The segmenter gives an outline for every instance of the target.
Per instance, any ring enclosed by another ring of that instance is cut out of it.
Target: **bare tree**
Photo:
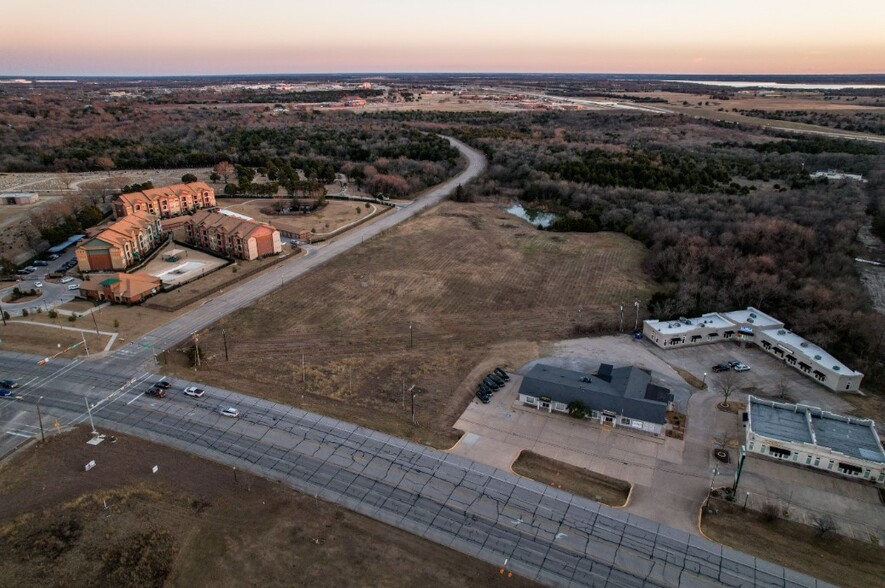
[[[101,156],[96,159],[96,165],[103,170],[107,172],[110,177],[110,171],[115,168],[115,164],[112,158],[108,156]]]
[[[827,514],[828,515],[819,515],[814,517],[812,521],[817,535],[819,537],[824,537],[831,532],[835,532],[838,530],[838,526],[831,516]]]
[[[235,171],[234,165],[226,161],[222,161],[216,165],[213,169],[215,172],[221,176],[225,184],[228,183],[229,178]]]
[[[783,400],[789,400],[789,395],[790,387],[789,382],[786,378],[782,376],[775,385],[774,388],[776,398]]]
[[[723,398],[722,407],[729,407],[729,399],[737,389],[737,385],[734,374],[730,369],[729,371],[722,373],[718,379],[716,386],[717,389]]]

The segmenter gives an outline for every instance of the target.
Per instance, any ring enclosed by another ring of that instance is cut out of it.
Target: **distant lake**
[[[816,84],[746,81],[709,81],[687,80],[663,80],[668,82],[685,83],[702,85],[741,88],[757,87],[773,89],[819,90],[867,89],[885,89],[885,85],[873,84]]]
[[[520,204],[515,204],[505,210],[507,212],[531,223],[536,226],[540,226],[543,228],[547,228],[560,217],[558,215],[531,209],[526,209]]]

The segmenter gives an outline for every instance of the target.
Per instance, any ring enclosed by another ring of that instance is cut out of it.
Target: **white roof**
[[[711,328],[715,329],[729,327],[734,325],[724,317],[718,313],[708,313],[696,318],[681,318],[676,320],[668,321],[649,320],[645,321],[650,327],[659,332],[666,335],[675,334],[687,333],[700,328]]]
[[[743,310],[732,311],[724,313],[724,316],[736,323],[747,324],[760,328],[773,327],[782,327],[783,323],[759,310],[752,307],[749,307]]]
[[[797,359],[802,360],[804,355],[805,362],[813,366],[817,366],[843,374],[851,376],[862,375],[846,366],[819,346],[788,330],[775,328],[762,331],[763,335],[778,343],[783,343],[796,351]]]

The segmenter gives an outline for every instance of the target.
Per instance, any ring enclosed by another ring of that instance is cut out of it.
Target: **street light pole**
[[[45,437],[40,406],[40,402],[44,396],[40,396],[37,401],[36,405],[38,418],[39,423],[41,432],[41,442],[45,442]]]
[[[634,303],[635,309],[635,314],[634,331],[635,333],[638,329],[639,310],[640,304],[638,300],[637,299]]]
[[[703,374],[703,378],[702,383],[705,384],[706,376],[707,376],[707,372],[704,372]]]
[[[409,347],[413,349],[413,326],[411,321],[410,320],[409,327]]]
[[[91,412],[91,405],[90,405],[88,397],[84,400],[86,401],[87,410],[93,435],[97,435],[99,434],[97,430],[95,428],[94,423]]]

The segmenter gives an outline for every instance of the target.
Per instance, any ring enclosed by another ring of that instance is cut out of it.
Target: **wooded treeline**
[[[730,128],[674,116],[590,113],[550,113],[503,116],[490,113],[429,115],[433,123],[449,123],[458,136],[485,151],[490,161],[488,173],[462,193],[462,198],[516,198],[531,206],[561,214],[552,231],[618,231],[639,239],[650,248],[644,267],[661,287],[648,305],[651,314],[660,318],[697,315],[711,311],[756,306],[784,320],[791,329],[820,344],[853,367],[867,373],[866,388],[885,389],[885,319],[872,308],[852,259],[861,252],[856,236],[862,226],[873,221],[881,234],[885,229],[885,161],[882,147],[871,144],[811,138],[786,139],[736,127]],[[809,172],[831,169],[863,174],[869,182],[812,180]]]

